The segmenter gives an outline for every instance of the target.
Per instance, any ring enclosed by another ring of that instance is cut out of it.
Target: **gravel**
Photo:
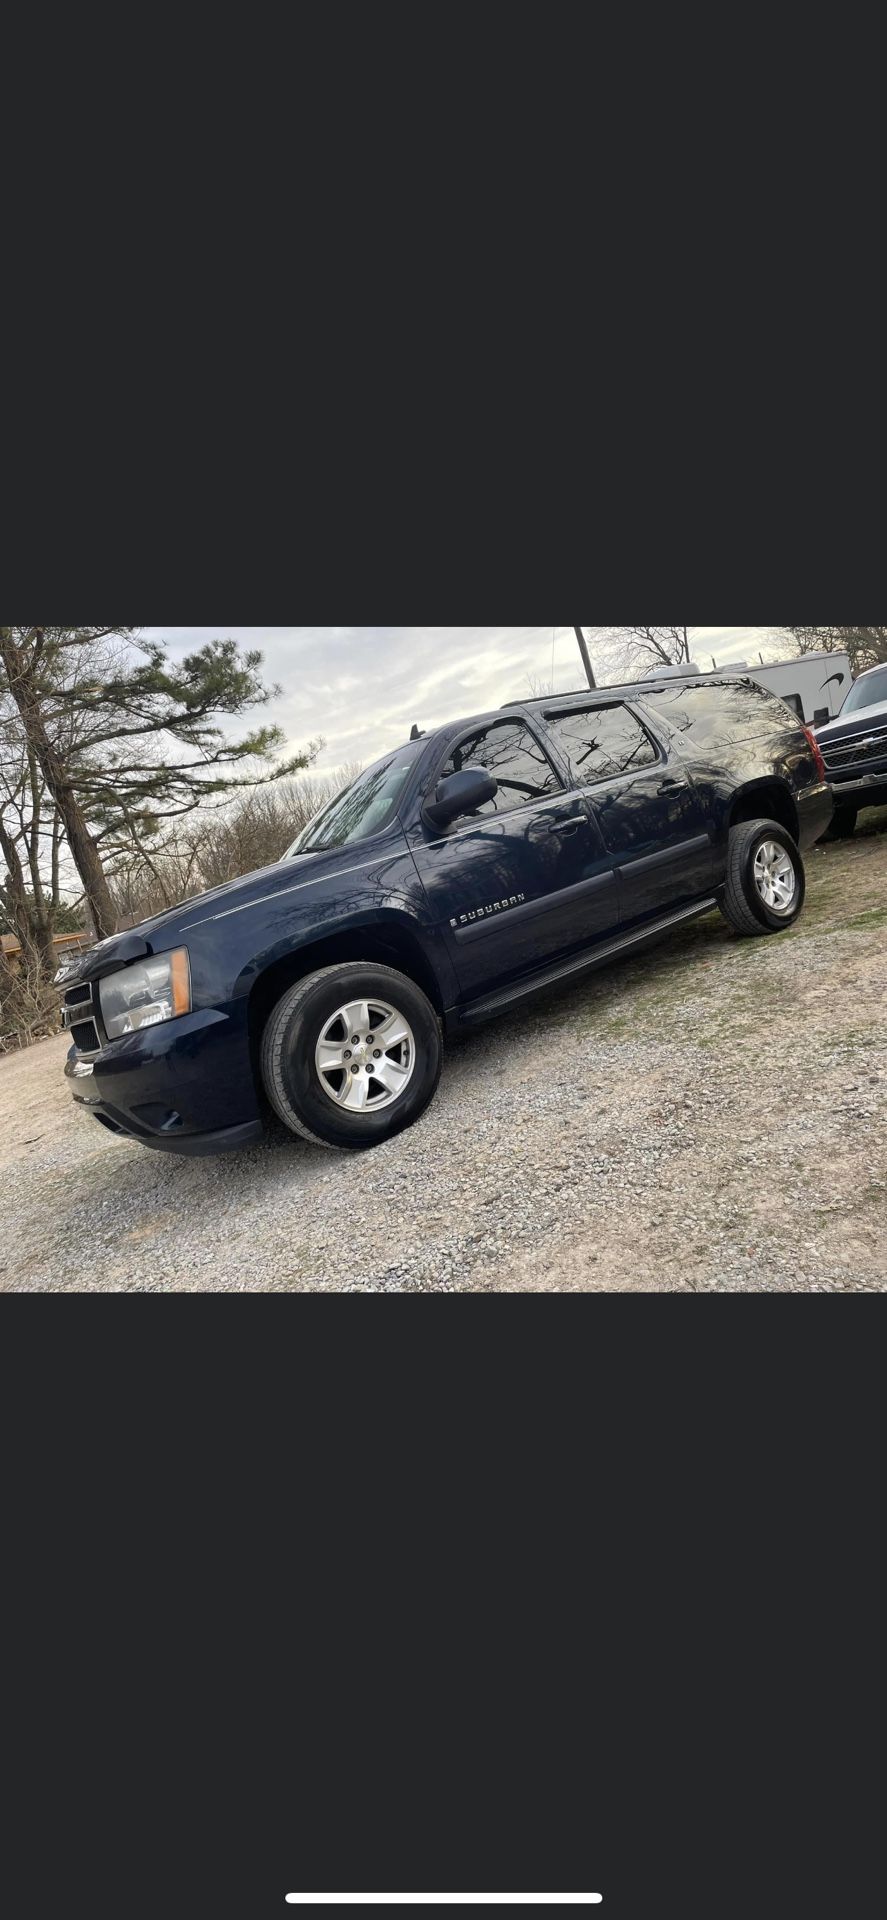
[[[450,1046],[439,1098],[419,1126],[367,1156],[333,1155],[279,1135],[248,1153],[184,1162],[116,1141],[74,1108],[61,1075],[66,1043],[58,1038],[0,1061],[0,1291],[256,1291],[397,1292],[526,1291],[887,1292],[887,815],[870,815],[856,841],[826,846],[810,855],[808,908],[797,929],[772,940],[740,941],[716,914],[676,932],[657,949]]]

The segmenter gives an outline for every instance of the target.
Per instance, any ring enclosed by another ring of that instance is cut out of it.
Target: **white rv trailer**
[[[762,667],[751,664],[743,670],[762,687],[778,695],[797,711],[807,724],[821,725],[838,716],[853,683],[853,674],[849,653],[819,653],[800,656],[790,661]]]
[[[848,653],[818,653],[799,656],[789,661],[765,665],[741,661],[728,661],[716,672],[707,674],[694,663],[654,670],[647,679],[748,677],[781,698],[809,725],[821,725],[838,716],[853,683],[851,662]]]

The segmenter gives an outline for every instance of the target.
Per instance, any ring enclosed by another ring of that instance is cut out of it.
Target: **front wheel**
[[[734,826],[729,837],[726,881],[719,904],[728,923],[742,936],[753,937],[783,931],[795,923],[803,910],[806,890],[806,879],[803,861],[796,843],[785,829],[774,821],[759,820]]]
[[[289,1130],[311,1141],[348,1149],[371,1148],[417,1121],[435,1095],[442,1068],[442,1037],[439,1018],[422,990],[407,976],[383,966],[344,963],[318,971],[295,984],[274,1008],[264,1031],[261,1056],[262,1081],[274,1110]]]

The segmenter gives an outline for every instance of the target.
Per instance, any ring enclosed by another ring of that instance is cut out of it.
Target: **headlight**
[[[114,1038],[165,1022],[191,1010],[190,962],[187,949],[181,949],[130,966],[101,980],[99,989],[102,1017],[109,1038]]]

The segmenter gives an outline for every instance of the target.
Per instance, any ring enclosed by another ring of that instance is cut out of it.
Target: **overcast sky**
[[[292,750],[320,734],[328,743],[317,767],[328,769],[356,760],[367,763],[407,738],[414,721],[423,729],[528,696],[530,679],[564,692],[583,685],[583,672],[573,631],[567,627],[276,627],[148,628],[145,633],[164,639],[177,656],[213,638],[230,638],[264,652],[266,680],[280,684],[282,692],[268,713],[284,730]],[[700,627],[692,630],[694,656],[705,669],[737,659],[756,657],[759,648],[774,656],[767,642],[772,629],[756,627]]]

